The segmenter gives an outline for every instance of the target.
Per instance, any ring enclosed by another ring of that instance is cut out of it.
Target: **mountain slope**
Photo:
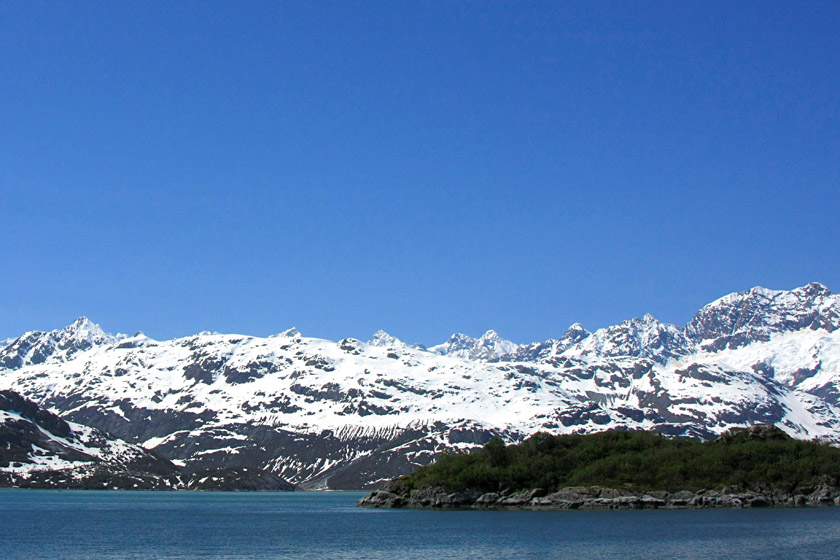
[[[64,420],[12,391],[0,391],[0,487],[76,489],[153,489],[160,490],[189,489],[212,490],[271,490],[294,491],[294,486],[272,473],[260,469],[246,468],[207,469],[203,471],[186,471],[158,454],[116,438],[97,429]]]
[[[168,489],[178,485],[178,468],[169,461],[138,446],[113,438],[98,430],[74,423],[69,423],[11,391],[0,391],[0,482],[4,486],[80,488],[125,488]]]

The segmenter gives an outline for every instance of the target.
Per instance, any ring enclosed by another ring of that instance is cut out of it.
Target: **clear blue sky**
[[[702,305],[726,293],[758,286],[789,289],[815,280],[840,291],[840,2],[513,2],[38,2],[0,1],[0,338],[60,327],[85,314],[111,332],[143,332],[160,339],[209,330],[265,335],[296,326],[308,336],[366,338],[380,327],[410,342],[437,343],[456,330],[477,336],[491,327],[517,343],[560,336],[573,321],[593,329],[647,313],[681,326]]]

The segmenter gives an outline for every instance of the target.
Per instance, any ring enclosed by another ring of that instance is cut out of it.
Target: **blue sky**
[[[296,325],[305,335],[336,339],[350,336],[365,339],[380,327],[410,342],[437,343],[454,331],[477,335],[491,328],[519,343],[559,336],[574,321],[594,329],[649,312],[665,321],[684,325],[700,306],[729,292],[760,286],[789,289],[815,280],[840,291],[840,3],[834,2],[611,3],[381,2],[4,2],[0,3],[0,229],[4,257],[0,277],[0,338],[60,327],[85,314],[108,330],[168,338],[208,330],[268,335]]]

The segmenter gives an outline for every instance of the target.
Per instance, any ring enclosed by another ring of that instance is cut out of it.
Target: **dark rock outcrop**
[[[795,494],[777,491],[759,492],[735,490],[731,489],[670,492],[661,491],[639,492],[597,487],[568,487],[552,493],[540,489],[518,492],[487,492],[477,489],[448,494],[442,487],[423,487],[413,491],[396,479],[385,484],[381,489],[371,493],[358,502],[359,507],[382,508],[452,509],[509,509],[547,510],[584,509],[669,509],[795,507],[840,505],[840,489],[823,485],[815,487],[807,494]]]

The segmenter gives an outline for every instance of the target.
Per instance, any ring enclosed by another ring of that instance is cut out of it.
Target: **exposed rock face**
[[[495,435],[514,443],[536,432],[587,433],[614,428],[645,429],[665,434],[713,439],[733,426],[772,423],[794,437],[840,443],[840,299],[818,283],[782,293],[758,288],[724,297],[704,307],[685,328],[663,323],[648,315],[593,332],[574,324],[561,337],[519,346],[490,331],[478,339],[459,334],[426,351],[379,331],[368,343],[349,338],[336,342],[304,337],[295,328],[268,338],[204,333],[167,342],[142,336],[109,335],[85,318],[53,332],[29,332],[0,348],[0,389],[12,389],[67,421],[91,426],[160,454],[193,471],[224,468],[262,469],[307,488],[368,489],[432,461],[441,450],[475,450]]]
[[[790,291],[776,291],[757,287],[748,291],[731,294],[712,302],[699,311],[685,329],[686,335],[708,349],[738,348],[756,341],[768,341],[773,334],[808,329],[832,332],[840,328],[840,300],[824,286],[818,283],[813,283]]]
[[[179,469],[168,460],[143,448],[111,437],[101,431],[73,423],[69,423],[11,391],[0,391],[0,486],[80,488],[110,488],[167,489],[179,485]]]
[[[22,396],[12,391],[5,390],[0,392],[0,411],[4,411],[8,413],[13,411],[23,419],[28,419],[35,425],[39,426],[48,432],[54,435],[65,438],[71,435],[72,429],[68,423],[56,415],[40,408],[35,403],[23,398]]]
[[[505,492],[500,493],[471,490],[449,494],[441,487],[425,487],[410,491],[395,480],[357,502],[359,507],[382,508],[452,509],[521,509],[544,510],[583,509],[674,509],[825,506],[840,505],[840,489],[826,486],[818,486],[807,494],[740,492],[725,489],[720,491],[702,490],[695,493],[686,491],[672,493],[666,492],[633,493],[628,491],[597,487],[569,487],[550,494],[541,489],[515,493]]]

